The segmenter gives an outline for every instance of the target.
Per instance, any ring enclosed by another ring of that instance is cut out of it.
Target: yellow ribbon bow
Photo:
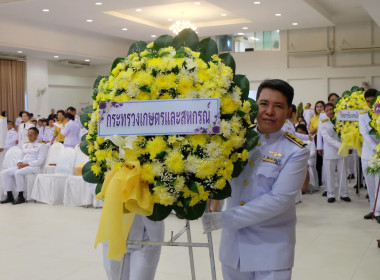
[[[99,243],[109,241],[108,250],[107,258],[120,261],[123,255],[127,252],[126,241],[135,216],[136,214],[146,216],[152,215],[154,203],[150,192],[148,183],[140,182],[141,173],[141,169],[139,161],[131,161],[119,168],[114,168],[106,177],[101,192],[95,197],[104,200],[104,202],[95,243],[95,249]]]
[[[351,131],[353,132],[346,132],[341,134],[341,137],[342,143],[339,149],[338,154],[344,157],[347,157],[349,153],[349,149],[353,148],[353,149],[357,150],[359,157],[361,157],[362,145],[363,140],[361,135],[355,131]]]

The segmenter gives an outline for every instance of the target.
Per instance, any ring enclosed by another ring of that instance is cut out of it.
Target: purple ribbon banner
[[[145,136],[152,135],[170,135],[193,134],[216,134],[220,133],[220,102],[219,98],[201,98],[199,99],[179,99],[157,100],[134,101],[118,102],[99,102],[99,111],[98,134],[100,137],[116,135],[122,136],[137,135],[141,135]]]
[[[374,106],[374,110],[373,108],[374,114],[380,114],[380,103],[376,103]]]

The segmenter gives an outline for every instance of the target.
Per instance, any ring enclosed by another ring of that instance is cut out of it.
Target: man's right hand
[[[17,166],[20,170],[23,166],[23,163],[22,162],[18,162],[17,165]]]

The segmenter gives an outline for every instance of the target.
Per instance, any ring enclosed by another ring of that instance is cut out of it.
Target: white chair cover
[[[49,204],[62,204],[64,196],[64,187],[69,176],[73,174],[75,157],[75,153],[73,148],[65,147],[59,158],[57,162],[56,174],[39,174],[35,180],[32,192],[31,198],[37,201]]]
[[[50,174],[54,174],[55,172],[56,166],[60,157],[61,153],[63,152],[65,148],[63,144],[59,142],[57,142],[52,145],[49,148],[45,163],[43,172],[42,173]]]
[[[88,183],[83,180],[82,176],[69,176],[65,186],[64,197],[64,202],[63,202],[65,206],[85,206],[93,204],[94,195],[90,186],[93,184]],[[80,164],[89,160],[87,156],[80,150],[79,145],[75,146],[75,166]]]
[[[17,146],[13,146],[15,147],[11,147],[5,154],[2,169],[3,170],[16,166],[18,161],[21,154],[21,149]],[[5,193],[3,190],[3,180],[2,171],[0,174],[0,199],[3,200],[5,199]],[[17,194],[17,192],[15,191],[13,193],[15,197]]]

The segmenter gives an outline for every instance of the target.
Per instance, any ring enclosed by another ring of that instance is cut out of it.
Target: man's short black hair
[[[326,103],[324,107],[326,110],[326,107],[330,106],[334,108],[336,106],[332,103]]]
[[[307,135],[308,133],[308,131],[306,125],[302,124],[298,124],[300,125],[297,125],[296,130],[297,132],[297,129],[300,129],[306,132]]]
[[[14,122],[10,120],[8,120],[7,123],[12,123],[13,126],[14,124]]]
[[[290,106],[292,110],[292,113],[296,113],[297,111],[297,107],[293,104]]]
[[[73,107],[68,107],[66,111],[75,111],[77,110]]]
[[[39,132],[39,131],[36,127],[32,127],[28,129],[28,131],[31,130],[33,130],[38,136]]]
[[[371,89],[373,88],[369,89],[365,92],[364,96],[365,98],[372,97],[376,97],[377,90],[375,89]]]
[[[59,112],[60,113],[63,115],[65,115],[65,112],[62,110],[58,110],[57,112],[57,116]]]
[[[66,112],[64,116],[66,117],[64,118],[67,118],[71,120],[75,120],[75,119],[74,115],[68,112]]]
[[[282,80],[278,79],[267,79],[269,80],[264,80],[260,85],[257,92],[256,99],[257,100],[259,99],[261,91],[265,88],[269,88],[280,92],[286,97],[287,101],[288,107],[290,107],[292,103],[294,95],[294,91],[293,87],[288,84],[288,83]]]
[[[330,93],[328,96],[328,102],[332,96],[337,96],[335,97],[339,98],[339,95],[338,94],[333,92],[334,93]],[[326,105],[327,105],[327,104],[326,103]]]

